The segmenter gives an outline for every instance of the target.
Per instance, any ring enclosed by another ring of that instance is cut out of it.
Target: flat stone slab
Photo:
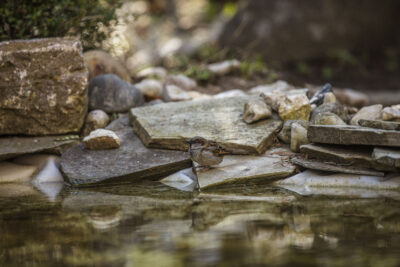
[[[129,119],[126,117],[113,122],[106,128],[114,131],[120,139],[121,145],[119,149],[101,150],[86,150],[82,144],[80,144],[69,149],[61,156],[61,169],[67,181],[73,185],[80,186],[103,182],[115,182],[139,180],[152,177],[165,176],[180,170],[191,166],[190,156],[187,152],[153,149],[146,148],[134,133],[132,127],[129,126]]]
[[[310,160],[303,158],[293,158],[291,161],[293,164],[301,166],[305,168],[310,169],[328,172],[344,173],[355,174],[366,175],[375,176],[379,176],[383,177],[385,173],[371,170],[363,168],[359,168],[350,166],[346,166],[334,164],[330,164],[315,160]]]
[[[387,130],[393,130],[400,131],[400,122],[387,121],[377,120],[368,120],[362,119],[358,121],[358,123],[359,125],[365,127],[380,129]]]
[[[0,160],[4,160],[9,158],[13,158],[21,155],[42,152],[57,152],[57,154],[61,154],[61,151],[66,147],[78,142],[79,137],[72,135],[68,135],[66,136],[56,136],[34,137],[6,137],[0,138]]]
[[[286,177],[292,175],[296,168],[289,161],[289,156],[284,156],[282,156],[284,152],[283,151],[280,155],[278,151],[275,155],[267,152],[266,154],[259,156],[231,155],[225,156],[222,163],[216,167],[206,170],[196,169],[196,173],[198,178],[198,182],[200,190],[207,189],[223,185],[250,181],[269,180]]]
[[[400,147],[400,131],[386,130],[376,129],[357,126],[350,126],[328,125],[310,125],[308,132],[308,140],[312,143],[338,144],[345,145],[358,145],[381,146],[389,146]]]
[[[251,97],[231,97],[233,98],[215,99],[206,99],[189,101],[174,103],[166,103],[152,106],[142,107],[131,109],[131,122],[135,131],[146,146],[151,147],[174,149],[187,151],[188,147],[187,140],[195,136],[200,136],[207,139],[217,141],[225,148],[229,150],[234,154],[261,154],[267,150],[272,144],[275,136],[282,126],[281,120],[275,115],[273,119],[262,120],[256,123],[249,125],[244,122],[242,118],[244,104],[248,102]]]
[[[382,164],[396,168],[400,168],[400,150],[383,148],[374,148],[372,155],[373,158],[378,162]]]
[[[332,162],[341,165],[354,166],[366,168],[372,168],[379,171],[394,171],[397,169],[378,162],[371,156],[372,152],[372,148],[364,146],[356,146],[358,147],[349,146],[325,145],[321,144],[309,144],[301,146],[300,151],[306,155],[306,158],[313,159],[317,159],[326,161],[327,163]]]

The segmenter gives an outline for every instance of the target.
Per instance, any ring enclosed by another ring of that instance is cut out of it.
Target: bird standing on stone
[[[223,149],[217,142],[208,140],[204,138],[196,136],[186,142],[190,144],[189,151],[192,160],[198,163],[200,165],[197,167],[208,169],[212,166],[220,164],[223,160],[223,155],[230,153]]]

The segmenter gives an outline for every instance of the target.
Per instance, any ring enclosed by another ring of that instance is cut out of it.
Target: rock
[[[308,138],[310,142],[330,144],[353,145],[385,146],[389,146],[400,147],[400,131],[393,131],[353,126],[324,125],[310,125],[308,132]]]
[[[290,85],[285,81],[279,80],[274,83],[266,85],[262,85],[254,87],[249,90],[249,93],[252,94],[260,95],[261,93],[266,94],[277,92],[281,92],[288,91],[294,89],[296,89],[291,85]]]
[[[384,148],[374,148],[372,155],[373,158],[378,162],[387,166],[388,166],[396,168],[400,168],[400,152],[399,150]]]
[[[232,97],[246,97],[247,95],[246,93],[239,89],[232,89],[234,90],[230,90],[214,95],[213,98],[218,99],[220,99]]]
[[[62,181],[58,182],[45,182],[35,183],[34,181],[34,187],[45,195],[46,195],[49,201],[52,202],[56,202],[58,196],[62,190],[64,186],[64,182],[60,182]],[[61,174],[62,173],[58,174],[61,175]]]
[[[90,112],[89,112],[86,118],[86,120],[84,128],[82,132],[82,136],[86,136],[91,132],[97,129],[104,128],[107,126],[110,121],[110,117],[104,111],[100,110],[94,110]]]
[[[145,106],[150,106],[164,103],[164,101],[160,99],[154,99],[156,100],[151,100],[151,101],[146,103]]]
[[[87,150],[80,144],[71,148],[64,153],[61,158],[61,169],[67,181],[73,185],[80,185],[91,184],[105,181],[116,182],[138,180],[153,177],[162,177],[191,166],[190,156],[186,152],[166,150],[152,149],[146,148],[140,140],[134,133],[132,127],[129,127],[129,118],[121,118],[112,122],[106,129],[114,131],[121,141],[121,145],[119,149],[107,150]]]
[[[16,164],[9,162],[4,161],[6,162],[0,162],[0,184],[3,183],[14,183],[29,182],[38,170],[35,166],[29,166]]]
[[[59,154],[68,147],[69,147],[79,142],[79,136],[72,135],[66,136],[56,136],[34,137],[6,137],[0,138],[0,160],[2,160],[16,157],[21,155],[41,152],[46,153],[54,153]]]
[[[335,95],[339,102],[345,105],[356,107],[362,107],[367,105],[370,101],[368,95],[358,91],[350,89],[336,89],[335,87]]]
[[[331,113],[335,114],[338,116],[345,122],[348,120],[348,115],[345,109],[341,104],[336,102],[337,103],[325,103],[319,106],[314,109],[311,115],[311,122],[314,121],[314,117],[318,114]]]
[[[357,167],[350,166],[346,166],[328,163],[322,162],[318,160],[314,160],[302,158],[298,157],[300,158],[293,158],[291,161],[293,164],[301,166],[307,169],[309,169],[328,172],[341,173],[358,174],[362,175],[375,176],[379,176],[383,177],[385,173]]]
[[[262,99],[258,98],[256,99],[249,100],[249,102],[245,103],[244,108],[243,120],[247,123],[249,124],[263,119],[269,118],[272,116],[272,112],[271,107],[266,104]]]
[[[263,155],[259,156],[248,156],[228,155],[224,157],[223,162],[216,167],[205,171],[197,171],[198,182],[201,190],[213,188],[224,185],[241,182],[260,181],[270,180],[287,177],[293,174],[295,170],[294,166],[287,161],[288,157],[286,158],[280,156]]]
[[[311,109],[309,99],[303,94],[296,94],[294,95],[287,95],[282,102],[279,103],[279,116],[280,116],[282,120],[286,121],[287,120],[308,120],[310,119],[310,115]]]
[[[163,95],[163,85],[160,81],[153,79],[145,79],[140,82],[135,84],[134,86],[140,90],[147,101],[150,101],[154,99],[161,99]]]
[[[74,39],[51,38],[47,39],[24,40],[0,42],[0,135],[20,134],[27,135],[51,135],[71,133],[78,133],[83,125],[87,109],[87,72],[82,55],[81,43]]]
[[[207,99],[212,98],[212,96],[207,94],[205,94],[195,91],[189,91],[187,92],[189,96],[190,96],[192,100],[199,99]]]
[[[319,113],[314,116],[310,122],[311,124],[318,125],[347,125],[339,116],[335,114],[330,112],[325,112],[327,113]]]
[[[395,120],[396,121],[400,121],[400,104],[398,105],[393,105],[389,107],[385,107],[382,111],[382,119],[385,121]]]
[[[120,146],[120,140],[119,138],[113,131],[109,130],[102,129],[98,129],[93,131],[87,136],[82,140],[83,145],[88,149],[93,150],[97,150],[110,149],[119,148]]]
[[[370,120],[360,119],[358,122],[359,125],[363,127],[375,128],[378,129],[391,130],[395,130],[400,131],[400,122],[385,121],[377,120]]]
[[[323,99],[323,103],[325,104],[330,103],[336,103],[337,101],[336,96],[331,92],[327,92],[329,93],[326,93]]]
[[[375,105],[364,107],[357,112],[350,121],[350,124],[353,125],[358,125],[358,121],[361,119],[375,120],[379,120],[381,116],[382,106],[383,105],[377,104]]]
[[[153,147],[182,150],[187,151],[188,147],[186,140],[196,136],[200,136],[207,139],[216,141],[231,152],[242,154],[256,153],[262,154],[267,148],[271,146],[277,132],[282,127],[282,123],[275,115],[273,118],[265,120],[249,125],[244,122],[242,118],[243,108],[244,104],[249,101],[250,97],[240,97],[238,98],[214,99],[195,100],[191,101],[167,103],[151,106],[132,109],[130,113],[131,117],[131,121],[135,131],[146,146]]]
[[[292,124],[291,129],[291,134],[290,149],[294,152],[299,152],[300,150],[300,146],[303,145],[308,144],[309,142],[307,138],[307,129],[300,124],[299,124],[295,122],[295,123]]]
[[[234,59],[232,60],[226,60],[221,62],[210,64],[207,67],[208,70],[214,74],[219,75],[225,75],[232,71],[233,70],[237,69],[240,67],[240,63],[238,60]]]
[[[312,96],[310,100],[310,104],[314,104],[318,106],[324,102],[325,95],[328,93],[332,93],[332,88],[331,84],[328,83],[326,84]]]
[[[190,100],[191,100],[191,95],[190,97],[189,93],[177,86],[173,85],[167,85],[164,87],[163,94],[163,100],[167,102],[185,101]]]
[[[135,76],[138,78],[143,79],[158,79],[163,80],[165,79],[167,75],[167,71],[165,68],[161,67],[147,67],[138,72]]]
[[[309,125],[309,121],[303,120],[288,120],[284,122],[284,123],[281,131],[279,132],[278,137],[281,141],[285,143],[290,144],[291,140],[291,132],[292,124],[295,123],[299,124],[303,127],[307,129]]]
[[[192,168],[188,168],[183,170],[182,170],[170,175],[165,178],[163,178],[160,182],[171,187],[184,191],[192,192],[196,189],[197,185],[198,184],[196,175],[193,173]]]
[[[91,50],[84,53],[83,56],[89,71],[89,81],[95,77],[104,74],[114,74],[125,81],[130,82],[131,80],[129,73],[124,64],[104,51],[98,50]]]
[[[356,147],[325,145],[308,144],[301,146],[300,151],[306,155],[306,158],[322,160],[326,162],[333,162],[340,165],[348,166],[352,166],[364,168],[372,168],[379,171],[396,171],[396,169],[377,162],[371,155],[372,149],[368,147]]]
[[[181,88],[182,89],[188,91],[194,90],[196,88],[197,84],[194,80],[184,75],[171,75],[166,78],[166,85],[174,85]]]
[[[100,109],[108,113],[119,112],[127,112],[130,108],[140,106],[144,104],[144,98],[140,90],[128,83],[121,79],[117,76],[113,74],[105,74],[96,77],[90,81],[89,86],[89,109],[92,110],[96,109]]]
[[[278,91],[261,93],[260,95],[268,105],[270,105],[274,111],[278,112],[280,106],[282,102],[284,102],[287,96],[302,95],[304,95],[300,97],[303,98],[303,96],[308,99],[306,95],[308,90],[309,89],[293,89],[295,90],[282,91]]]
[[[335,188],[339,187],[364,188],[370,188],[376,190],[396,190],[400,189],[400,177],[396,177],[391,179],[384,179],[378,176],[369,176],[350,174],[345,174],[337,173],[328,175],[324,173],[308,170],[294,176],[275,182],[274,181],[274,185],[287,187],[285,186],[289,185],[298,186],[303,188],[312,187]]]

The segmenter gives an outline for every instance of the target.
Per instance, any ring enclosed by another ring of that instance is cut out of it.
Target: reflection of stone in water
[[[55,202],[59,193],[60,193],[64,185],[62,182],[51,182],[49,183],[34,183],[34,187],[36,188],[47,196],[50,202]]]
[[[117,206],[105,206],[102,205],[91,208],[91,209],[88,214],[88,219],[95,229],[101,230],[105,230],[118,226],[123,214],[121,208]]]

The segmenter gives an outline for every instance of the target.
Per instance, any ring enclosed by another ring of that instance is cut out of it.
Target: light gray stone
[[[223,75],[227,74],[232,71],[239,68],[240,67],[240,63],[238,60],[234,59],[232,60],[227,60],[220,62],[209,64],[207,67],[208,70],[214,74],[219,75]]]
[[[266,181],[289,176],[294,173],[295,167],[287,161],[289,157],[274,155],[268,154],[257,156],[247,156],[229,155],[224,157],[223,162],[216,167],[204,171],[202,170],[197,170],[197,174],[200,190],[214,188],[218,186],[241,182],[258,181]]]
[[[397,168],[400,168],[400,150],[384,148],[374,148],[372,155],[373,158],[378,162],[385,165]]]
[[[251,88],[249,91],[250,94],[260,95],[262,93],[266,94],[271,93],[282,91],[288,91],[294,89],[294,87],[293,86],[288,84],[286,81],[279,80],[275,82],[274,83],[265,85],[261,85]]]
[[[50,135],[78,133],[83,125],[87,110],[88,101],[87,90],[87,78],[88,72],[82,54],[82,49],[80,41],[75,39],[51,38],[45,39],[23,40],[0,42],[0,135],[11,135],[15,134],[30,135]]]
[[[197,187],[198,182],[197,181],[197,177],[193,172],[192,168],[188,168],[177,172],[166,177],[160,180],[160,182],[171,187],[184,191],[193,192]]]
[[[329,92],[325,94],[323,101],[324,104],[330,103],[334,103],[337,102],[336,96],[331,92]]]
[[[73,185],[87,185],[106,181],[113,182],[140,180],[151,177],[161,177],[191,166],[191,162],[189,154],[185,152],[155,149],[150,149],[146,148],[137,136],[133,133],[133,129],[129,125],[129,119],[125,117],[112,122],[107,128],[115,132],[119,137],[121,141],[121,148],[110,150],[87,150],[81,145],[74,146],[61,155],[61,169],[67,181]]]
[[[305,128],[307,129],[309,125],[309,121],[303,120],[288,120],[284,122],[284,123],[281,131],[279,132],[278,137],[281,141],[287,144],[290,144],[291,136],[291,128],[293,123],[295,123],[299,124]]]
[[[299,152],[300,150],[300,146],[310,143],[309,142],[307,138],[307,128],[303,127],[302,125],[297,123],[293,123],[291,129],[291,134],[290,149],[294,152]]]
[[[349,126],[327,125],[310,125],[308,132],[308,138],[310,142],[330,144],[353,145],[385,146],[389,146],[400,147],[400,131],[393,131],[369,128],[357,126]]]
[[[330,112],[325,112],[327,113],[319,113],[314,116],[310,122],[311,124],[318,125],[347,125],[339,116],[335,114]]]
[[[385,107],[382,111],[382,118],[384,121],[388,121],[392,120],[399,121],[400,119],[400,104],[398,105],[393,105],[389,107]]]
[[[361,119],[375,120],[379,120],[381,118],[381,114],[382,108],[383,108],[381,104],[375,104],[377,105],[373,105],[365,107],[364,107],[357,112],[353,117],[350,122],[350,124],[354,125],[358,125],[358,121]]]
[[[266,104],[261,98],[255,98],[257,99],[252,99],[244,105],[244,111],[243,120],[247,123],[249,124],[263,119],[270,118],[272,115],[272,111],[271,107]]]
[[[322,161],[316,160],[307,159],[300,157],[296,158],[294,158],[290,161],[294,164],[304,167],[304,168],[316,170],[328,172],[342,173],[357,174],[373,176],[384,176],[384,173],[363,168],[356,167],[350,166],[346,166],[330,163],[320,162]]]
[[[86,136],[91,132],[97,129],[106,127],[110,121],[110,117],[104,111],[100,110],[94,110],[90,112],[89,112],[86,118],[85,124],[84,128],[82,132],[82,136]]]
[[[216,141],[226,149],[235,154],[243,154],[256,153],[261,154],[267,150],[272,144],[277,132],[281,129],[282,123],[277,117],[265,120],[249,125],[244,122],[242,118],[243,108],[244,104],[249,101],[249,97],[243,98],[211,99],[197,100],[173,103],[168,103],[151,106],[132,109],[130,113],[133,127],[135,131],[146,146],[153,147],[182,150],[187,151],[188,147],[186,140],[196,136],[200,136],[209,140]]]
[[[228,98],[233,97],[245,97],[248,95],[245,92],[239,89],[233,89],[231,90],[227,90],[229,91],[222,92],[213,96],[213,98],[220,99]]]
[[[148,67],[139,71],[135,76],[142,79],[153,78],[161,79],[162,80],[166,78],[167,74],[167,72],[165,68],[161,67]]]
[[[195,89],[197,85],[196,81],[184,75],[180,75],[182,74],[178,75],[173,75],[167,76],[166,81],[166,85],[174,85],[186,91],[190,91]]]
[[[119,148],[120,146],[120,140],[119,138],[113,131],[104,129],[98,129],[94,131],[93,131],[87,136],[82,140],[83,145],[88,149],[93,150],[112,149]]]
[[[175,85],[166,85],[163,90],[163,95],[162,93],[163,99],[164,101],[168,102],[185,101],[190,100],[192,99],[188,92]]]
[[[345,122],[348,120],[348,115],[345,109],[341,104],[336,102],[337,103],[325,103],[315,108],[312,112],[310,121],[312,122],[314,121],[314,117],[318,115],[319,114],[328,113],[332,113],[337,115],[338,116]]]
[[[146,100],[149,101],[154,99],[158,99],[162,98],[163,90],[163,85],[160,81],[153,79],[145,79],[138,83],[134,84],[134,86],[138,88],[142,93]]]
[[[396,122],[379,120],[370,120],[360,119],[358,122],[360,126],[372,128],[387,130],[395,130],[400,131],[400,122]]]

